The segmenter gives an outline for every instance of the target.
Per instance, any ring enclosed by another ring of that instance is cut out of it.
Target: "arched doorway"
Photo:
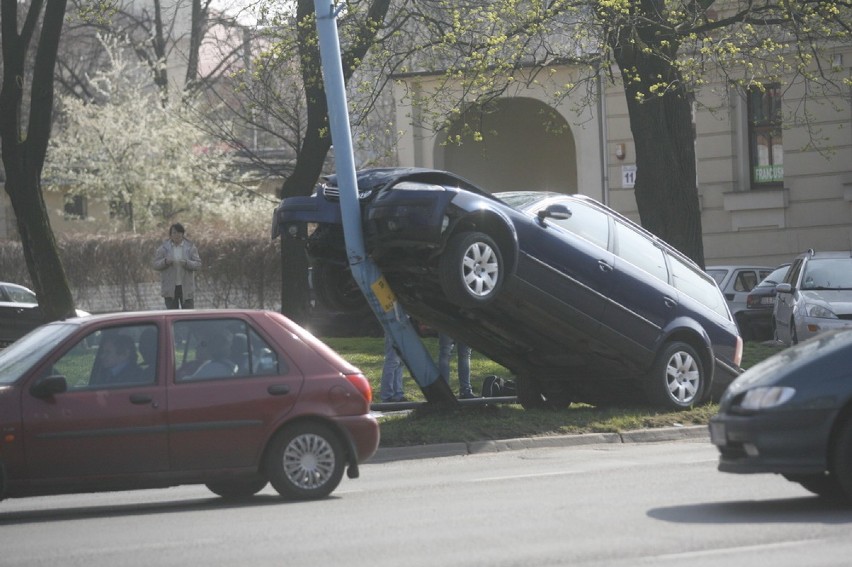
[[[437,141],[434,153],[436,167],[454,172],[467,178],[492,192],[512,190],[547,190],[565,193],[576,193],[578,188],[575,140],[568,123],[557,111],[540,101],[529,98],[506,98],[496,101],[488,111],[481,112],[479,108],[470,109],[448,128],[447,135]],[[475,141],[470,130],[479,132],[482,137],[480,141]],[[462,144],[452,143],[461,138]]]

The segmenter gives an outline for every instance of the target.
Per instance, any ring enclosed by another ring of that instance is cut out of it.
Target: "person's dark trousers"
[[[175,293],[173,298],[165,297],[166,309],[194,309],[194,301],[190,298],[184,299],[182,293],[182,286],[175,286]]]

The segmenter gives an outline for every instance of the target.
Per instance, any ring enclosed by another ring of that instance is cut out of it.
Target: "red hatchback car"
[[[338,486],[346,467],[349,478],[358,477],[358,465],[375,453],[379,442],[379,425],[370,413],[371,387],[361,372],[312,335],[277,312],[244,310],[178,310],[100,315],[57,322],[39,327],[0,353],[0,498],[65,493],[164,487],[185,484],[205,484],[212,492],[227,498],[250,497],[270,483],[286,499],[312,499],[327,496]]]

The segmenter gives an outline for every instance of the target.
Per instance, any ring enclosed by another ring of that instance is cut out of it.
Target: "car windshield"
[[[519,210],[524,208],[528,205],[537,201],[540,201],[546,194],[542,192],[526,191],[513,191],[511,192],[505,192],[495,193],[493,196],[497,197],[503,202],[511,207]]]
[[[0,352],[0,385],[14,383],[30,368],[40,360],[62,340],[73,332],[78,326],[70,323],[57,323],[40,327],[16,341]]]
[[[814,258],[807,263],[801,285],[801,289],[826,290],[847,290],[852,289],[852,258]]]
[[[778,268],[772,272],[755,287],[773,287],[782,281],[783,281],[784,277],[789,269],[789,265]]]

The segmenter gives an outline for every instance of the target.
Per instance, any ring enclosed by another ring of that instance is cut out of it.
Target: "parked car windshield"
[[[39,360],[54,348],[56,344],[72,333],[77,327],[77,325],[66,323],[42,326],[38,328],[12,344],[8,347],[0,351],[0,385],[14,383]]]
[[[852,289],[852,258],[814,258],[807,263],[801,286],[802,290],[829,290]]]

